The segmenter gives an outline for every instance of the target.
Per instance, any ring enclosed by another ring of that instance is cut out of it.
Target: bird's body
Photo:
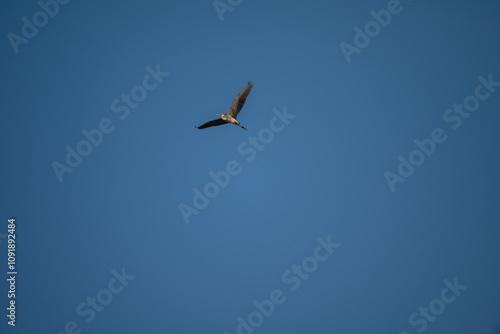
[[[231,123],[239,126],[246,130],[246,128],[241,125],[235,118],[229,115],[225,114],[216,114],[216,115],[221,117],[221,119],[225,121],[227,123]]]
[[[247,86],[242,90],[234,100],[231,106],[226,114],[215,114],[221,118],[219,118],[208,122],[196,128],[203,129],[210,127],[222,125],[224,124],[231,123],[239,126],[246,130],[248,130],[239,123],[236,119],[238,115],[246,101],[246,99],[250,92],[253,86],[253,82],[248,82]]]

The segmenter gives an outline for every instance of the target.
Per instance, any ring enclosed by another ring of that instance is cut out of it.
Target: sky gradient
[[[432,2],[426,1],[180,1],[6,1],[0,4],[0,29],[3,33],[0,89],[1,211],[0,236],[2,333],[318,333],[391,333],[500,333],[499,201],[500,95],[499,1]],[[16,327],[7,324],[7,218],[16,218]],[[226,112],[249,80],[255,84],[237,120],[249,131],[231,124],[200,130],[194,128]]]

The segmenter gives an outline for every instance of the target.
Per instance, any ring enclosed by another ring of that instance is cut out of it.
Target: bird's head
[[[224,115],[220,114],[216,114],[216,116],[222,117]]]

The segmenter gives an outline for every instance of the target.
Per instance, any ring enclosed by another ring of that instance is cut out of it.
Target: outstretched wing
[[[199,129],[204,129],[209,127],[222,125],[228,123],[220,118],[217,119],[213,120],[206,123],[198,127],[194,126]]]
[[[246,101],[246,99],[250,92],[253,86],[253,83],[249,81],[247,85],[234,100],[228,112],[227,111],[227,115],[231,116],[236,119],[236,118],[244,105]]]

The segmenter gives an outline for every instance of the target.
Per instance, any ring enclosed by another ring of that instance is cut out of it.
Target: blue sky
[[[2,333],[200,333],[497,333],[500,329],[499,282],[499,198],[500,50],[498,43],[500,4],[495,1],[430,2],[426,1],[218,1],[210,1],[170,2],[22,1],[7,0],[0,4],[1,50],[1,203],[0,246],[3,260],[0,304],[7,308],[7,218],[16,217],[16,327],[11,327],[3,314]],[[201,130],[193,128],[226,112],[234,99],[250,80],[255,84],[238,119],[248,132],[232,124]],[[193,204],[198,191],[208,198]],[[217,186],[210,172],[221,176]],[[180,208],[191,208],[187,219]]]

